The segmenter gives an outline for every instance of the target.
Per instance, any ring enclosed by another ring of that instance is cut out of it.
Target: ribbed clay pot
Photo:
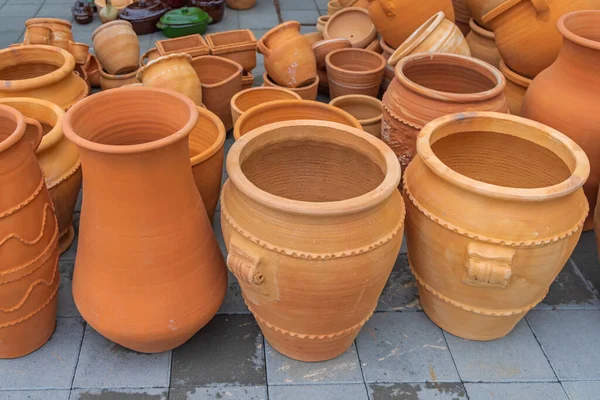
[[[473,17],[478,25],[484,29],[488,31],[492,31],[491,27],[483,22],[483,16],[504,2],[506,0],[466,0],[467,5]]]
[[[230,102],[233,122],[234,126],[238,119],[243,113],[256,106],[268,102],[280,100],[301,100],[301,97],[297,94],[287,89],[272,87],[258,87],[242,90],[233,96]]]
[[[274,81],[279,85],[292,88],[305,86],[308,82],[312,82],[316,76],[316,62],[310,41],[300,34],[300,24],[296,21],[288,21],[273,28],[264,35],[258,42],[257,47],[257,51],[264,55],[265,70]]]
[[[383,56],[368,50],[352,48],[353,49],[341,49],[329,53],[326,58],[326,66],[331,99],[341,96],[351,94],[361,94],[376,97],[380,88],[386,63]]]
[[[502,58],[512,70],[529,78],[534,78],[555,61],[561,48],[562,37],[556,28],[556,23],[561,16],[572,11],[583,10],[600,10],[600,0],[507,0],[484,16],[483,20],[491,26],[494,33],[497,46]]]
[[[89,86],[83,79],[73,72],[75,67],[75,61],[72,55],[67,51],[54,46],[32,45],[0,50],[0,98],[13,97],[30,97],[49,101],[58,105],[65,110],[89,94]]]
[[[121,75],[115,75],[109,74],[100,66],[101,80],[101,86],[102,90],[107,90],[121,87],[127,85],[132,84],[139,83],[137,76],[138,70],[135,70],[129,73]]]
[[[360,129],[363,129],[357,119],[345,111],[336,107],[316,101],[300,100],[279,100],[261,104],[251,108],[239,117],[234,128],[234,138],[237,140],[244,135],[253,130],[266,125],[274,123],[286,123],[296,120],[317,120],[333,122]]]
[[[343,38],[348,39],[354,48],[364,48],[377,38],[377,31],[366,9],[358,7],[350,7],[343,9],[331,16],[325,26],[323,34],[324,39]]]
[[[395,48],[399,46],[421,25],[433,15],[440,11],[444,12],[447,19],[454,23],[454,12],[452,0],[429,0],[416,2],[412,0],[369,0],[370,4],[368,9],[369,14],[379,33],[386,42],[391,46]]]
[[[340,108],[356,118],[361,125],[364,131],[378,138],[381,138],[382,103],[379,99],[370,96],[360,95],[347,95],[345,96],[337,97],[328,104]]]
[[[380,46],[382,47],[383,51],[382,55],[386,61],[386,65],[384,71],[384,76],[382,82],[381,89],[381,93],[385,93],[391,82],[395,76],[394,66],[392,66],[387,62],[396,49],[391,47],[384,41],[382,37],[380,40]]]
[[[400,178],[400,168],[392,152],[382,142],[360,130],[334,123],[317,121],[290,121],[262,127],[243,137],[234,144],[227,157],[229,180],[225,183],[221,199],[221,217],[223,234],[228,251],[227,264],[240,283],[244,300],[255,317],[267,341],[279,352],[291,358],[303,361],[322,361],[336,357],[347,350],[373,312],[400,250],[405,212],[403,201],[396,187]]]
[[[263,75],[263,86],[269,87],[273,87],[282,88],[290,90],[298,95],[305,100],[316,100],[320,83],[320,80],[318,76],[310,83],[308,85],[296,88],[283,87],[273,82],[266,72]]]
[[[0,108],[0,185],[2,192],[0,199],[0,358],[16,358],[31,353],[43,345],[51,337],[56,325],[57,295],[59,283],[58,258],[58,228],[50,195],[45,185],[43,174],[34,153],[42,138],[42,126],[36,121],[25,117],[16,110],[3,104]],[[30,129],[26,129],[26,124],[35,125]]]
[[[226,3],[228,7],[233,9],[240,10],[246,10],[252,8],[256,5],[257,0],[226,0]]]
[[[569,137],[582,147],[590,160],[591,172],[584,188],[591,210],[595,210],[600,178],[600,143],[598,139],[600,132],[600,117],[598,105],[598,96],[600,92],[600,76],[597,69],[600,64],[600,11],[580,11],[567,14],[559,19],[558,30],[563,37],[563,45],[556,62],[534,79],[528,89],[523,102],[522,113],[524,117],[543,123],[556,129]],[[591,213],[585,224],[585,230],[593,229],[593,214]]]
[[[127,87],[99,93],[79,103],[67,112],[63,125],[65,136],[79,147],[84,180],[78,249],[73,280],[73,294],[76,305],[83,318],[97,331],[112,341],[139,352],[151,353],[167,351],[187,341],[214,316],[223,300],[227,284],[227,276],[222,256],[192,174],[188,136],[198,122],[198,106],[185,96],[165,89],[140,87]]]
[[[452,0],[455,17],[455,23],[459,29],[460,29],[464,36],[468,35],[471,29],[470,25],[470,21],[472,16],[470,11],[467,5],[467,0]]]
[[[532,80],[516,73],[508,68],[502,59],[500,61],[499,69],[506,79],[506,85],[505,92],[510,112],[513,115],[522,116],[522,107],[526,92],[532,81]]]
[[[317,64],[317,69],[322,70],[326,69],[326,64],[325,60],[327,55],[331,52],[340,49],[347,48],[351,48],[352,46],[351,42],[345,38],[333,38],[319,41],[313,44],[312,47],[315,57]]]
[[[155,48],[151,48],[143,54],[140,58],[139,63],[140,67],[144,66],[149,62],[158,58],[161,56],[159,51]]]
[[[491,111],[507,113],[508,109],[505,93],[505,78],[497,69],[482,61],[469,57],[453,54],[430,53],[426,54],[414,54],[403,59],[396,67],[396,77],[389,87],[383,98],[382,140],[388,144],[396,154],[404,169],[416,155],[416,140],[420,130],[429,122],[444,115],[470,111]]]
[[[323,15],[325,16],[320,16],[317,20],[316,27],[317,31],[323,33],[326,25],[329,19],[330,19],[330,15]]]
[[[469,46],[471,52],[471,56],[487,62],[497,68],[499,68],[502,59],[495,42],[495,36],[493,32],[486,30],[476,24],[475,19],[471,19],[470,22],[471,29],[470,33],[466,36],[466,40]]]
[[[257,41],[253,32],[249,29],[243,29],[214,33],[205,35],[210,49],[210,54],[229,59],[238,63],[243,67],[244,71],[251,71],[256,67],[257,59],[256,55]]]
[[[207,109],[215,113],[223,122],[227,131],[233,127],[230,104],[231,98],[242,89],[242,77],[243,69],[241,65],[228,59],[216,56],[202,56],[192,59],[192,66],[201,81],[203,102]]]
[[[88,54],[88,57],[83,67],[88,78],[89,83],[93,87],[100,87],[101,83],[101,79],[100,66],[96,56],[92,54]]]
[[[100,63],[106,72],[112,75],[121,75],[129,73],[136,70],[139,66],[140,45],[136,34],[128,21],[118,20],[99,26],[93,33],[92,38],[94,46],[94,51]]]
[[[522,118],[499,113],[475,112],[445,116],[430,123],[420,133],[417,143],[418,155],[405,171],[403,193],[407,209],[406,232],[410,264],[417,283],[421,305],[431,320],[443,329],[459,337],[474,340],[493,340],[507,335],[528,311],[544,299],[550,286],[569,258],[578,241],[589,209],[582,187],[589,174],[589,163],[582,149],[561,133],[542,124]]]
[[[72,32],[72,24],[68,21],[55,18],[33,18],[26,21],[25,24],[26,30],[24,36],[24,44],[43,44],[41,43],[32,43],[30,37],[30,32],[35,31],[35,27],[41,27],[49,29],[51,32],[49,45],[55,46],[67,50],[69,49],[69,43],[74,40]]]

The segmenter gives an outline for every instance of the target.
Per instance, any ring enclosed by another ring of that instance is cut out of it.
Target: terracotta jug
[[[405,171],[403,193],[407,207],[406,233],[410,263],[418,286],[421,305],[431,320],[453,335],[472,340],[493,340],[507,335],[528,311],[544,299],[552,283],[569,258],[578,241],[589,207],[581,188],[589,175],[589,163],[582,149],[560,132],[536,122],[506,114],[483,112],[447,115],[430,123],[420,132],[417,143],[418,155]]]
[[[478,25],[484,29],[488,31],[492,31],[491,27],[483,22],[483,16],[507,0],[466,0],[467,5],[473,17]]]
[[[466,36],[466,40],[469,46],[472,56],[479,59],[487,62],[497,68],[498,68],[502,59],[495,42],[495,36],[493,32],[478,26],[474,19],[470,19],[471,32]]]
[[[434,14],[440,11],[444,12],[447,19],[454,23],[454,12],[452,0],[434,0],[420,1],[416,2],[412,0],[369,0],[370,4],[368,10],[372,20],[383,39],[391,46],[395,48],[399,46],[421,25]]]
[[[379,140],[361,130],[330,122],[314,121],[289,121],[262,127],[240,138],[229,151],[226,165],[230,179],[225,183],[221,199],[221,219],[224,238],[228,251],[227,264],[240,283],[244,300],[255,317],[267,341],[282,354],[301,361],[320,361],[333,358],[345,352],[352,344],[359,331],[372,314],[398,255],[402,241],[404,208],[400,193],[396,190],[400,177],[400,168],[391,150]]]
[[[37,121],[27,118],[13,108],[0,104],[0,185],[2,192],[0,199],[0,358],[11,358],[20,357],[30,353],[42,346],[52,336],[56,323],[57,295],[59,281],[57,244],[59,233],[51,198],[46,188],[41,170],[34,153],[42,138],[42,127]],[[26,124],[31,125],[31,129],[26,129]]]
[[[512,115],[522,116],[522,107],[526,92],[532,81],[532,80],[516,73],[506,66],[503,60],[500,61],[499,69],[506,79],[505,95],[507,99],[509,110]]]
[[[141,87],[126,87],[98,93],[77,104],[66,114],[63,125],[65,135],[79,147],[85,185],[80,221],[80,232],[73,284],[73,295],[79,312],[93,328],[111,340],[135,351],[150,353],[167,351],[184,343],[212,318],[221,304],[226,290],[227,276],[223,259],[192,175],[188,137],[198,120],[197,105],[184,95],[165,89]]]
[[[115,75],[121,75],[135,71],[139,65],[140,47],[138,38],[131,25],[128,21],[118,20],[101,25],[93,32],[92,37],[95,54],[103,68],[108,74]]]
[[[504,92],[505,79],[497,69],[482,61],[469,57],[452,54],[431,53],[427,54],[414,54],[403,59],[396,67],[396,75],[383,98],[382,138],[394,151],[404,169],[416,154],[416,139],[419,132],[427,123],[439,117],[459,112],[474,111],[486,111],[509,112]]]
[[[523,104],[522,113],[524,117],[538,121],[554,128],[567,135],[582,147],[589,158],[591,165],[591,172],[584,189],[592,210],[595,209],[600,178],[600,144],[598,140],[600,133],[600,117],[599,111],[600,76],[597,69],[600,64],[600,11],[580,11],[567,14],[559,19],[558,30],[563,37],[563,45],[557,61],[534,79],[526,93]],[[593,213],[591,213],[585,224],[585,230],[593,230]]]

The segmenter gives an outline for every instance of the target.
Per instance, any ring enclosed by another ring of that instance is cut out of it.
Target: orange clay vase
[[[51,336],[56,326],[57,294],[59,283],[58,258],[58,226],[50,195],[45,185],[43,174],[34,153],[42,138],[42,126],[36,121],[25,117],[15,109],[2,104],[0,108],[0,185],[1,189],[0,204],[0,358],[16,358],[30,353],[42,346]],[[26,123],[33,125],[26,129]]]
[[[501,57],[495,42],[495,36],[493,32],[478,26],[474,19],[470,19],[470,23],[471,29],[470,33],[466,36],[466,40],[469,46],[471,52],[471,56],[487,62],[497,68],[499,68]]]
[[[499,113],[475,112],[445,116],[430,123],[420,132],[417,143],[418,154],[405,172],[403,193],[407,208],[406,232],[410,264],[417,283],[421,305],[431,320],[443,329],[459,337],[474,340],[493,340],[507,335],[528,311],[544,299],[550,286],[569,258],[578,241],[589,208],[582,187],[589,174],[589,163],[582,149],[563,134],[542,124],[522,118]]]
[[[100,63],[106,72],[113,75],[122,75],[137,70],[139,65],[140,49],[138,38],[131,25],[128,21],[118,20],[101,25],[94,31],[92,37],[95,53]]]
[[[384,143],[360,130],[335,123],[310,120],[272,124],[253,131],[236,142],[229,152],[226,163],[229,180],[225,183],[221,199],[221,223],[228,252],[227,265],[240,283],[244,300],[255,317],[267,341],[278,351],[291,358],[303,361],[322,361],[339,356],[351,346],[360,329],[371,316],[398,255],[402,239],[405,210],[401,195],[396,188],[400,179],[400,167],[393,153]]]
[[[532,81],[532,80],[516,73],[506,66],[503,60],[500,60],[499,69],[506,79],[506,84],[505,93],[509,108],[510,114],[520,116],[522,116],[522,107],[526,92]]]
[[[466,111],[486,111],[509,112],[504,92],[505,86],[505,79],[497,69],[482,61],[469,57],[453,54],[429,53],[427,54],[414,54],[403,59],[396,67],[396,77],[389,87],[383,98],[382,138],[396,153],[403,168],[407,166],[416,154],[416,139],[419,132],[427,123],[441,116]]]
[[[198,121],[198,106],[185,96],[170,90],[144,87],[126,87],[98,93],[77,104],[66,114],[63,125],[65,135],[79,147],[83,171],[84,187],[77,258],[73,280],[73,295],[79,312],[92,327],[110,340],[136,351],[148,353],[168,351],[187,341],[214,316],[222,302],[226,290],[227,276],[223,259],[192,175],[188,137]]]
[[[230,101],[233,123],[235,124],[240,116],[251,108],[264,103],[280,100],[301,100],[300,96],[289,90],[281,88],[269,87],[257,87],[243,90],[234,95]]]
[[[76,146],[64,137],[62,127],[64,111],[55,104],[42,100],[30,98],[7,98],[0,99],[0,103],[16,109],[24,115],[37,121],[42,125],[44,134],[43,138],[36,152],[36,156],[44,174],[45,182],[52,199],[58,222],[59,232],[59,253],[66,251],[70,246],[75,236],[73,226],[73,213],[81,186],[82,177],[79,156]]]
[[[368,9],[369,14],[379,33],[385,41],[391,46],[395,48],[399,46],[422,24],[433,15],[439,11],[443,11],[447,19],[454,23],[454,11],[452,0],[429,0],[425,1],[401,0],[369,0],[370,2]]]
[[[563,37],[563,45],[557,61],[534,79],[525,96],[522,111],[524,117],[543,123],[556,129],[568,136],[581,146],[586,153],[591,163],[591,172],[584,189],[592,211],[596,206],[600,177],[600,115],[599,111],[600,77],[597,70],[600,63],[600,11],[580,11],[567,14],[558,21],[558,29]],[[585,222],[585,230],[593,230],[593,212]]]

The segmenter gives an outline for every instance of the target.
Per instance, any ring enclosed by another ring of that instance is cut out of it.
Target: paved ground
[[[403,250],[380,300],[378,311],[362,331],[352,348],[336,360],[314,364],[296,362],[277,353],[264,340],[254,320],[243,304],[238,284],[231,275],[227,297],[218,315],[188,343],[171,352],[154,355],[139,354],[108,341],[86,325],[78,313],[71,295],[71,280],[77,246],[76,242],[60,260],[61,280],[57,329],[50,341],[37,352],[17,360],[0,360],[0,399],[64,400],[71,399],[159,400],[202,399],[345,399],[508,399],[596,399],[600,397],[600,268],[593,233],[586,233],[545,300],[522,321],[508,337],[494,342],[482,343],[465,341],[444,332],[433,324],[420,309],[416,287]],[[224,22],[210,27],[210,31],[251,27],[259,37],[282,18],[299,20],[304,24],[313,24],[326,7],[325,0],[279,0],[279,14],[271,0],[259,0],[259,6],[249,11],[227,10]],[[0,48],[22,39],[24,20],[36,16],[70,18],[71,0],[0,0]],[[100,24],[97,19],[91,26],[74,26],[75,40],[90,43],[92,31]],[[143,53],[163,36],[158,33],[140,37]],[[218,211],[214,229],[222,245]],[[260,76],[264,70],[262,59],[253,74]],[[315,26],[305,26],[302,30],[313,31]],[[229,136],[226,149],[233,144]],[[79,206],[74,220],[79,221]]]

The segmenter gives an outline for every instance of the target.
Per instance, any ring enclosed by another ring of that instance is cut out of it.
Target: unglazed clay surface
[[[128,21],[117,20],[102,25],[94,31],[92,37],[95,53],[100,63],[107,73],[115,75],[122,75],[134,71],[138,68],[140,49],[138,38],[131,25]]]

